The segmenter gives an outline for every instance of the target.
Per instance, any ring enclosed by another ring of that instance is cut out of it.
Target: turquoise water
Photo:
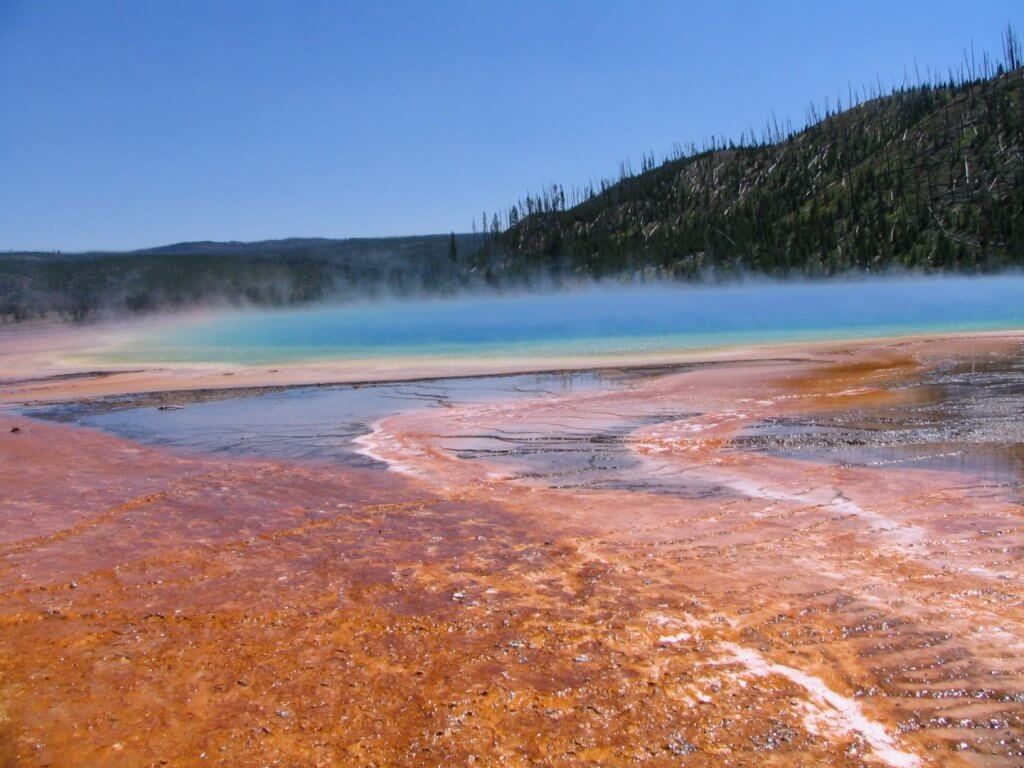
[[[269,364],[308,360],[388,358],[549,357],[648,352],[782,341],[880,336],[933,332],[1024,328],[1024,274],[980,277],[924,277],[822,282],[754,283],[709,286],[655,285],[600,285],[559,292],[481,295],[429,300],[393,300],[292,310],[210,312],[199,318],[173,320],[117,348],[106,359],[146,362],[219,362]]]

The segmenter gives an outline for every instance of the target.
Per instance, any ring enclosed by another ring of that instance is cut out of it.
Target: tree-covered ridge
[[[362,299],[376,295],[406,295],[449,291],[468,284],[471,260],[480,242],[478,235],[443,235],[335,240],[327,239],[292,239],[250,243],[220,242],[185,243],[124,253],[103,252],[79,254],[39,253],[0,253],[0,321],[20,321],[49,315],[77,321],[103,315],[172,310],[199,305],[287,306],[328,299],[345,300]]]
[[[581,202],[567,209],[561,187],[526,202],[525,218],[520,204],[507,213],[508,229],[492,240],[490,261],[503,251],[500,262],[489,267],[497,272],[519,272],[528,264],[550,263],[572,274],[599,276],[646,269],[684,279],[710,270],[721,273],[749,270],[771,274],[828,275],[851,270],[879,271],[894,268],[930,270],[977,270],[1024,264],[1024,75],[1015,38],[1007,32],[1006,64],[944,83],[908,87],[813,121],[806,129],[786,135],[770,128],[767,141],[744,145],[722,144],[656,165],[646,158],[644,171],[590,191]]]
[[[0,322],[52,315],[78,320],[102,314],[145,312],[208,304],[276,306],[381,295],[437,294],[470,288],[528,285],[539,281],[648,273],[679,279],[753,271],[766,274],[824,276],[856,270],[977,271],[1024,265],[1024,73],[1020,43],[1008,27],[1001,64],[970,59],[942,82],[919,82],[861,101],[850,92],[847,109],[827,104],[820,115],[812,107],[803,130],[782,130],[774,121],[758,136],[741,136],[738,141],[717,139],[701,150],[676,148],[663,163],[647,155],[637,175],[624,163],[617,179],[567,191],[557,184],[510,207],[502,216],[484,213],[472,234],[346,240],[296,239],[250,243],[187,243],[128,253],[54,254],[0,253]]]

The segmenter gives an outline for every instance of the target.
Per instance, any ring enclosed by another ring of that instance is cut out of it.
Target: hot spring
[[[930,333],[1024,328],[1024,274],[970,277],[907,277],[818,282],[763,282],[723,285],[603,284],[557,292],[464,295],[452,298],[394,299],[296,309],[211,311],[173,318],[132,335],[100,355],[105,362],[277,364],[308,361],[411,358],[450,359],[596,357],[790,341],[860,338]]]

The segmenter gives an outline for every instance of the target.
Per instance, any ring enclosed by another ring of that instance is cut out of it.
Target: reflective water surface
[[[637,353],[790,340],[834,339],[952,331],[1024,328],[1024,274],[978,277],[910,277],[818,282],[768,282],[718,285],[640,284],[602,284],[559,292],[467,295],[444,299],[389,301],[294,310],[209,313],[199,318],[173,320],[103,355],[107,360],[125,363],[156,362],[227,362],[261,364],[343,359],[517,357],[542,358]]]
[[[916,381],[900,383],[901,401],[899,405],[782,417],[752,424],[733,441],[738,450],[761,450],[783,456],[828,461],[846,465],[909,467],[954,471],[994,480],[1020,483],[1024,478],[1024,355],[990,359],[949,361],[923,373]]]
[[[389,415],[422,408],[449,408],[456,405],[499,400],[508,401],[619,387],[644,374],[621,371],[582,372],[465,378],[414,382],[182,393],[117,397],[28,409],[24,412],[35,417],[99,428],[130,439],[196,454],[226,453],[235,455],[330,462],[356,466],[384,466],[363,454],[354,439],[372,432],[372,423]]]
[[[678,373],[692,366],[442,379],[428,381],[116,397],[26,410],[29,415],[95,427],[135,440],[194,453],[216,453],[342,463],[354,466],[382,466],[355,440],[372,432],[372,425],[383,418],[421,408],[450,408],[486,402],[505,402],[629,388],[643,380]],[[848,465],[917,467],[957,471],[996,480],[1018,483],[1024,474],[1024,357],[1004,356],[991,359],[949,361],[912,380],[893,383],[901,396],[899,404],[780,416],[751,423],[730,439],[730,449]],[[463,460],[481,459],[502,466],[519,478],[532,478],[557,487],[609,487],[703,493],[707,489],[679,482],[666,472],[641,471],[628,436],[641,427],[700,415],[680,413],[672,403],[652,402],[632,413],[589,414],[585,425],[571,414],[534,432],[525,424],[515,431],[453,436],[440,444]]]
[[[370,386],[178,393],[107,399],[31,412],[50,421],[0,414],[0,697],[0,743],[13,764],[176,765],[637,765],[1005,768],[1024,757],[1024,540],[1020,483],[1021,342],[996,338],[864,345],[805,356],[633,372],[479,378]]]

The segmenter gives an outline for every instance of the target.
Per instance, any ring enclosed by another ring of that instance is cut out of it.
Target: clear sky
[[[481,0],[326,2],[247,0],[0,0],[0,249],[123,249],[199,239],[246,240],[293,236],[376,236],[469,230],[472,221],[553,180],[568,186],[617,171],[619,161],[687,142],[763,125],[770,114],[800,122],[808,102],[847,93],[847,83],[902,80],[904,69],[957,66],[965,48],[998,52],[1001,28],[1009,21],[1024,32],[1024,2],[1014,1],[875,0],[644,2],[488,2]]]

